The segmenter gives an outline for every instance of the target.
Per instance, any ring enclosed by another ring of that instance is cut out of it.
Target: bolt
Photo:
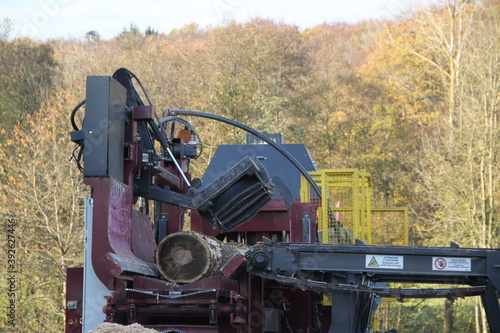
[[[255,255],[253,261],[254,265],[260,268],[263,268],[267,266],[269,262],[269,258],[268,257],[265,253],[260,252],[256,254]]]

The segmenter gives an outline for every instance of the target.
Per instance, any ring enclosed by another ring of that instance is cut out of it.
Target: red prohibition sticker
[[[434,261],[434,267],[439,270],[441,270],[446,269],[447,263],[446,259],[442,258],[436,258]]]
[[[432,257],[432,270],[437,271],[455,271],[472,272],[472,259],[464,257]]]

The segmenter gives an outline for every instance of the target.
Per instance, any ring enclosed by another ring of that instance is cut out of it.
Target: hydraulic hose
[[[288,152],[282,147],[273,141],[263,134],[252,128],[234,120],[221,116],[200,111],[175,109],[173,110],[167,109],[168,116],[173,116],[180,115],[201,117],[210,119],[226,123],[241,129],[247,132],[252,134],[260,139],[264,141],[274,148],[296,167],[307,180],[310,184],[313,189],[316,193],[319,199],[322,199],[321,190],[316,183],[309,174],[299,162]]]

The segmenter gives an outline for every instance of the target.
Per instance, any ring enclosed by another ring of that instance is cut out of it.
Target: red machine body
[[[162,197],[174,194],[185,195],[190,188],[189,158],[183,150],[192,149],[185,137],[168,137],[168,146],[175,159],[163,152],[156,155],[151,137],[155,136],[150,127],[154,120],[154,112],[152,107],[131,103],[131,85],[126,89],[111,77],[89,77],[87,84],[86,116],[83,128],[72,133],[75,142],[85,142],[83,147],[85,163],[84,182],[92,188],[88,207],[87,230],[91,230],[87,241],[85,274],[81,269],[71,270],[68,279],[67,303],[72,305],[67,310],[66,332],[88,331],[103,321],[125,324],[138,323],[144,326],[168,332],[285,332],[284,324],[294,331],[312,332],[319,331],[319,320],[312,315],[318,311],[320,303],[315,293],[286,286],[246,273],[244,256],[237,255],[222,268],[220,274],[190,284],[178,285],[162,280],[155,263],[156,244],[166,235],[182,231],[186,206],[192,205],[182,197],[155,200],[154,212],[146,212],[153,204],[139,205],[140,201],[154,195],[149,192],[151,187],[163,190]],[[307,237],[308,242],[315,242],[315,205],[297,202],[286,202],[279,197],[271,199],[256,212],[248,213],[254,217],[231,230],[218,230],[195,209],[191,211],[191,230],[215,237],[225,241],[237,241],[252,245],[267,239],[275,241],[301,241]],[[103,315],[85,305],[82,316],[82,304],[100,301],[93,299],[96,293],[102,295]],[[97,288],[87,281],[96,280]]]

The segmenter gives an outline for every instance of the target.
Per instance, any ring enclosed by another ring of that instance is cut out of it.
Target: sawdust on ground
[[[136,323],[126,326],[114,323],[107,323],[107,322],[100,325],[93,330],[89,331],[89,333],[154,333],[158,333],[158,331],[152,329],[146,328]]]

